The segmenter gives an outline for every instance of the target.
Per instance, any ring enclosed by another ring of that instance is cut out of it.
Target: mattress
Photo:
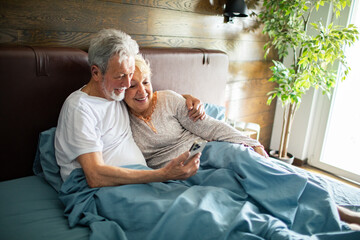
[[[64,207],[58,199],[58,194],[43,178],[36,176],[30,176],[8,181],[0,182],[0,239],[12,240],[13,239],[29,240],[33,239],[42,240],[56,240],[89,239],[89,235],[90,231],[88,227],[81,226],[70,229],[68,225],[68,221],[64,215]]]

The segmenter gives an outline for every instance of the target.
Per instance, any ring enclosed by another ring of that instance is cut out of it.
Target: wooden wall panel
[[[91,37],[99,30],[103,28],[118,28],[130,34],[141,46],[156,47],[190,47],[222,50],[228,54],[230,62],[228,83],[226,91],[227,95],[228,116],[236,120],[255,122],[261,124],[261,134],[260,139],[266,148],[269,148],[275,105],[266,106],[267,93],[275,86],[267,81],[270,75],[271,60],[277,58],[276,52],[271,52],[267,60],[263,59],[263,46],[267,40],[253,17],[235,19],[233,23],[225,23],[222,15],[224,0],[102,0],[0,0],[0,45],[26,45],[69,46],[87,50]],[[250,11],[259,12],[259,6]]]
[[[108,2],[123,3],[140,5],[150,7],[168,9],[180,11],[185,12],[194,12],[206,14],[217,14],[222,15],[222,7],[226,0],[215,0],[211,1],[195,0],[156,0],[158,1],[148,0],[137,1],[127,0],[103,0],[101,1]]]
[[[232,101],[241,99],[245,99],[255,97],[262,97],[267,96],[267,93],[272,90],[275,85],[274,83],[270,83],[267,79],[253,79],[255,80],[249,81],[245,80],[233,82],[228,83],[226,91],[227,99]]]
[[[22,0],[8,0],[1,3],[1,8],[0,12],[2,17],[0,24],[1,29],[10,26],[16,29],[32,29],[52,31],[66,31],[89,32],[96,32],[103,28],[119,28],[130,34],[147,31],[148,11],[142,12],[145,8],[140,6],[126,5],[110,3],[94,0],[81,1],[77,0],[60,1],[46,0],[34,0],[30,1]]]
[[[15,0],[11,1],[4,1],[1,5],[0,11],[2,18],[0,22],[0,27],[5,29],[12,25],[11,29],[19,29],[55,31],[97,32],[101,28],[118,28],[132,35],[149,35],[179,37],[204,38],[211,38],[216,39],[252,41],[266,40],[260,29],[253,32],[240,32],[247,26],[251,25],[252,20],[246,20],[240,21],[236,19],[234,24],[224,24],[222,15],[204,15],[196,13],[175,11],[127,4],[118,4],[93,0],[86,4],[80,4],[84,1],[68,1],[34,0],[30,1],[20,0]]]
[[[224,3],[225,5],[226,0],[213,0],[209,1],[203,0],[159,0],[155,1],[151,0],[143,0],[139,1],[127,0],[101,0],[105,2],[110,2],[132,4],[139,5],[158,8],[170,9],[180,11],[184,11],[195,12],[205,14],[213,14],[211,15],[217,14],[222,15],[223,9]],[[252,12],[259,13],[263,0],[245,0],[250,13]]]
[[[229,74],[231,75],[231,79],[235,80],[236,81],[241,80],[245,81],[249,79],[261,79],[267,78],[264,80],[266,80],[271,76],[271,72],[270,67],[272,66],[272,62],[266,61],[265,62],[262,58],[260,61],[246,61],[240,62],[234,61],[230,62],[229,67]]]
[[[226,103],[228,117],[232,119],[243,119],[243,118],[254,114],[261,113],[269,111],[271,112],[275,106],[271,105],[270,106],[266,104],[267,97],[266,96],[264,97],[259,97],[247,98],[236,100],[228,100]]]

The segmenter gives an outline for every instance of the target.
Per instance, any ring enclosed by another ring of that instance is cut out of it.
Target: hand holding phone
[[[195,141],[192,146],[191,146],[189,150],[190,154],[187,160],[184,161],[184,165],[186,165],[192,157],[198,153],[202,152],[205,147],[207,143],[207,141],[200,141],[202,142]]]

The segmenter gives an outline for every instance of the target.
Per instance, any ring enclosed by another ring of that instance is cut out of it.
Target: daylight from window
[[[321,161],[325,163],[345,170],[360,176],[360,156],[359,152],[360,148],[360,108],[359,104],[360,92],[360,67],[359,63],[360,59],[360,43],[358,40],[352,47],[347,49],[346,53],[348,62],[351,70],[346,80],[338,84],[336,91],[334,96],[335,100],[332,107],[331,114]],[[352,22],[360,29],[359,5],[354,13]]]

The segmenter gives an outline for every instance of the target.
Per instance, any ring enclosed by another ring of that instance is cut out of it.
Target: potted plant
[[[324,26],[321,22],[312,21],[311,16],[319,10],[325,4],[329,4],[336,18],[339,17],[341,12],[345,7],[350,6],[350,0],[263,0],[263,8],[259,14],[259,18],[263,25],[263,32],[271,38],[264,46],[265,52],[265,59],[271,48],[276,49],[281,60],[291,52],[291,63],[286,65],[279,61],[273,61],[274,65],[271,67],[272,75],[269,81],[277,83],[276,88],[268,93],[269,97],[267,103],[268,105],[276,98],[281,101],[284,110],[281,139],[277,158],[285,160],[289,158],[287,149],[293,120],[296,111],[300,105],[303,94],[307,92],[310,88],[320,89],[324,94],[330,95],[332,88],[334,88],[339,75],[341,80],[345,79],[350,69],[347,65],[344,53],[344,46],[353,44],[358,37],[358,33],[357,29],[353,24],[346,27],[334,26],[333,23]],[[338,63],[342,64],[339,72],[335,71],[333,65]],[[311,28],[311,34],[308,32],[310,26]]]

